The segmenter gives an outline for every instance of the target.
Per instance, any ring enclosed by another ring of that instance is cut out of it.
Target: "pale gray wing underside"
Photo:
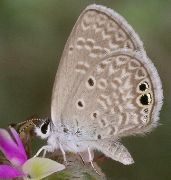
[[[139,53],[145,56],[145,52],[141,41],[130,25],[126,21],[126,20],[114,11],[103,6],[95,5],[90,5],[82,12],[75,25],[70,35],[65,47],[59,66],[56,76],[54,85],[53,89],[51,110],[52,120],[55,125],[59,125],[63,119],[68,118],[72,121],[74,115],[68,112],[68,116],[62,117],[65,112],[66,106],[71,99],[76,94],[80,84],[87,75],[101,60],[104,55],[118,49],[123,48],[129,49],[133,51],[139,51]]]
[[[105,57],[90,70],[82,80],[79,85],[79,86],[65,106],[65,111],[61,114],[64,120],[64,124],[70,129],[75,127],[75,129],[81,129],[83,139],[91,140],[111,138],[113,140],[125,136],[133,134],[140,134],[149,131],[156,126],[160,109],[162,104],[162,91],[159,77],[155,67],[149,59],[131,50],[125,50],[121,49],[111,53]]]

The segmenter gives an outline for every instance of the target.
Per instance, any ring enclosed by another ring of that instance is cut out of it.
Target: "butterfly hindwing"
[[[109,138],[114,139],[133,134],[140,134],[148,131],[157,124],[158,116],[162,102],[162,91],[159,76],[152,62],[146,57],[144,57],[133,51],[129,50],[118,50],[105,57],[98,63],[97,63],[82,81],[77,90],[68,103],[65,108],[65,115],[73,118],[73,122],[78,120],[77,125],[83,134],[82,139],[104,139]]]

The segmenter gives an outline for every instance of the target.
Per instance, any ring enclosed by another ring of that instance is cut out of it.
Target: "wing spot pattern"
[[[143,109],[144,113],[146,113],[147,115],[148,111],[148,108],[144,108],[146,109]]]
[[[145,81],[139,84],[139,90],[143,92],[147,90],[148,88],[149,90],[149,84]]]
[[[109,95],[101,94],[101,96],[100,97],[104,99],[106,101],[107,105],[110,105],[111,107],[112,103],[111,99]]]
[[[87,12],[84,16],[82,20],[82,24],[81,24],[83,31],[85,31],[89,29],[93,23],[94,21],[94,19],[97,13],[94,11],[91,11]]]
[[[104,116],[103,118],[100,118],[98,119],[100,127],[102,128],[107,127],[108,123],[107,124],[107,120]]]
[[[82,61],[78,61],[78,63],[75,68],[76,72],[78,72],[84,74],[87,72],[90,66],[87,62]]]
[[[76,105],[77,109],[82,110],[80,109],[84,109],[85,105],[84,101],[81,99],[79,99],[76,103]]]
[[[98,104],[101,105],[103,109],[108,110],[106,109],[110,109],[110,106],[114,105],[113,104],[111,97],[108,95],[101,94],[97,100]]]
[[[125,41],[126,39],[126,34],[122,31],[124,30],[119,29],[119,30],[115,32],[115,40],[118,41]]]
[[[142,119],[143,122],[146,123],[147,123],[149,118],[148,119],[148,115],[144,115],[144,117]]]
[[[139,66],[140,68],[140,63],[138,61],[134,59],[133,59],[129,62],[128,69],[130,70],[134,70],[138,68]]]
[[[141,68],[138,68],[136,72],[135,77],[137,80],[142,79],[144,79],[147,75],[145,70],[142,66]]]
[[[117,24],[111,20],[108,20],[108,22],[106,26],[107,27],[103,27],[102,36],[103,40],[110,39],[113,37],[114,40],[113,34],[114,36],[115,33],[115,31],[116,33],[119,28]]]
[[[94,46],[91,51],[89,55],[90,57],[94,58],[101,57],[107,53],[106,50],[107,52],[107,50],[99,46]]]
[[[95,86],[96,85],[96,81],[94,77],[92,76],[90,76],[86,82],[86,87],[89,89],[93,89]]]
[[[85,47],[88,51],[89,50],[93,49],[93,47],[95,43],[96,42],[92,39],[87,39],[86,44],[85,42]]]
[[[95,22],[92,26],[92,29],[94,29],[95,33],[101,32],[105,26],[106,24],[106,20],[107,20],[106,16],[102,15],[103,14],[98,14],[95,18]]]
[[[88,81],[88,83],[90,86],[94,86],[94,82],[92,78],[89,78]]]
[[[133,44],[130,40],[126,40],[124,44],[124,48],[130,49],[134,49],[134,45]]]
[[[96,119],[99,117],[99,111],[93,111],[95,112],[91,113],[91,119],[95,120]]]
[[[97,87],[102,90],[105,90],[107,88],[108,84],[106,79],[102,78],[101,78],[98,83]]]
[[[144,94],[140,96],[140,102],[143,106],[147,106],[148,105],[152,102],[152,98],[150,93],[146,94]]]
[[[116,66],[120,66],[126,64],[128,61],[129,60],[127,56],[119,55],[121,56],[116,57],[116,61],[115,59],[116,63]]]
[[[124,29],[119,26],[121,25],[116,23],[111,17],[106,14],[103,14],[94,10],[90,10],[84,14],[83,15],[82,19],[81,28],[83,31],[83,33],[89,33],[91,30],[92,37],[93,35],[97,36],[96,39],[100,39],[102,43],[103,41],[106,43],[106,47],[111,51],[111,50],[115,50],[121,48],[125,48],[135,50],[135,48],[133,42],[127,38],[134,35],[132,31],[132,33],[127,32],[126,33]],[[90,57],[95,58],[99,56],[98,54],[98,56],[93,53],[92,53]]]
[[[96,70],[98,74],[104,72],[105,69],[110,62],[111,59],[108,59],[105,61],[100,62],[96,67]]]
[[[85,43],[85,39],[81,37],[79,37],[76,44],[77,49],[82,49],[84,47]]]
[[[95,42],[94,40],[89,38],[90,39],[84,39],[83,37],[79,37],[76,42],[76,48],[80,50],[82,49],[83,50],[87,49],[86,50],[90,53],[86,54],[93,58],[102,57],[100,56],[104,55],[110,51],[108,48],[103,48],[100,46],[95,46]]]
[[[100,73],[103,71],[104,71],[104,70],[106,66],[106,64],[104,64],[103,62],[101,63],[97,66],[97,72]]]
[[[102,99],[98,98],[97,101],[100,106],[103,106],[101,107],[105,110],[107,110],[108,107],[106,103],[105,99]]]

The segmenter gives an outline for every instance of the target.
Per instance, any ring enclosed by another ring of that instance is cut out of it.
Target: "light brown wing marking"
[[[82,61],[78,61],[78,63],[75,69],[76,71],[81,73],[84,74],[87,72],[90,66],[87,62]]]

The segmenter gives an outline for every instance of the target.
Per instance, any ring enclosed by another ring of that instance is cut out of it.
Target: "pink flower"
[[[49,159],[45,158],[32,158],[28,160],[27,157],[24,147],[21,141],[19,136],[15,130],[14,128],[10,128],[11,134],[11,135],[4,129],[0,129],[0,149],[8,160],[9,160],[11,164],[10,165],[4,164],[0,165],[0,179],[3,178],[10,178],[23,177],[24,179],[30,177],[29,179],[41,179],[55,172],[63,170],[65,166]]]

